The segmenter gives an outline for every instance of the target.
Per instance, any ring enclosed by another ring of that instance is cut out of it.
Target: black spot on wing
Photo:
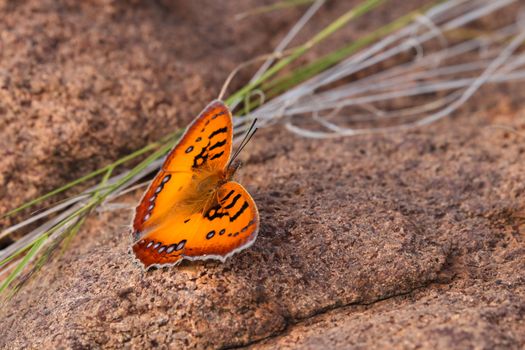
[[[215,231],[213,230],[211,231],[208,233],[207,232],[206,239],[210,240],[208,239],[210,239],[215,235]]]
[[[180,241],[177,245],[175,249],[178,250],[179,250],[183,249],[187,241],[185,240],[181,240],[183,241]]]

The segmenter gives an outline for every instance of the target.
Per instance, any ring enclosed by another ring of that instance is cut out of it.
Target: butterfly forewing
[[[232,118],[229,110],[221,101],[214,101],[203,110],[203,111],[189,127],[177,145],[169,154],[162,168],[166,171],[185,171],[198,169],[204,167],[215,169],[224,169],[230,157],[232,145]]]
[[[227,107],[220,101],[214,101],[208,105],[188,128],[178,143],[168,155],[160,171],[156,176],[136,210],[135,217],[133,221],[134,235],[135,240],[139,238],[154,227],[166,214],[175,209],[174,204],[179,203],[183,197],[194,186],[193,179],[196,173],[203,169],[211,170],[224,168],[231,153],[232,141],[232,123],[231,114]]]

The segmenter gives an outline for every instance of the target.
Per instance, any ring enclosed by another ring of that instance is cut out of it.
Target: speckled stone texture
[[[327,140],[308,140],[292,136],[277,127],[260,131],[242,154],[244,162],[239,178],[256,200],[261,216],[261,229],[255,245],[222,263],[216,262],[184,262],[179,267],[143,272],[128,254],[132,208],[142,195],[138,191],[122,199],[131,210],[94,213],[63,255],[57,256],[0,310],[0,347],[10,349],[150,348],[355,349],[385,348],[408,349],[522,349],[525,345],[525,111],[520,84],[486,88],[467,108],[429,128],[400,133]],[[24,54],[0,52],[3,62],[12,62],[7,87],[0,88],[0,100],[8,118],[2,120],[1,143],[10,146],[0,161],[8,207],[143,145],[192,118],[219,88],[225,72],[247,57],[276,33],[258,34],[256,42],[235,45],[242,31],[232,23],[216,32],[225,42],[199,40],[215,26],[205,26],[190,36],[202,8],[182,1],[152,5],[141,2],[59,3],[64,12],[56,12],[43,2],[29,1],[20,6],[7,1],[1,11],[12,14],[13,30],[2,29],[26,43],[28,35],[50,25],[59,37],[48,42],[58,48],[55,57],[38,56],[38,48],[48,39],[36,37]],[[301,11],[264,18],[285,30]],[[237,12],[233,5],[217,5],[211,0],[207,4],[215,11]],[[37,77],[47,77],[36,96],[29,89]],[[217,65],[209,54],[215,51],[223,57]],[[211,21],[216,19],[210,9],[201,14]],[[26,88],[21,79],[27,70],[31,72]],[[339,10],[332,5],[324,14],[333,16]],[[32,20],[14,25],[24,13]],[[58,113],[40,114],[39,105]],[[520,135],[494,125],[515,127]],[[191,37],[183,44],[170,37]],[[253,25],[264,27],[264,22],[255,19]]]

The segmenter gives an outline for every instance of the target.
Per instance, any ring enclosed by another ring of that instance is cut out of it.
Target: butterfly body
[[[228,256],[249,246],[255,240],[259,225],[259,215],[254,201],[242,186],[232,180],[240,163],[230,161],[233,125],[230,111],[221,101],[214,101],[198,116],[169,155],[138,206],[133,221],[133,252],[146,268],[153,266],[174,265],[185,259],[195,260],[211,258],[225,260]]]

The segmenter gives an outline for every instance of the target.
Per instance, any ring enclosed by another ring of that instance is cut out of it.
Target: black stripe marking
[[[217,135],[222,133],[226,133],[228,131],[228,127],[224,127],[219,129],[218,129],[214,131],[210,134],[208,138],[210,139]]]
[[[226,196],[222,198],[221,202],[223,202],[229,199],[230,196],[236,192],[233,190],[231,190]]]
[[[225,209],[229,209],[233,208],[237,201],[241,198],[241,194],[238,194],[233,198],[232,202],[228,205],[222,208]]]
[[[210,151],[214,149],[225,145],[226,144],[226,140],[225,140],[218,142],[213,145],[209,148],[209,152]]]
[[[194,157],[194,161],[193,166],[195,168],[202,165],[203,164],[208,160],[208,148],[210,144],[210,142],[208,142],[208,144],[204,147],[202,149],[200,153]]]
[[[223,111],[218,113],[217,113],[214,115],[213,115],[211,119],[213,119],[211,120],[215,119],[220,116],[225,114],[225,112]]]
[[[241,229],[241,233],[242,231],[243,233],[248,230],[248,229],[251,225],[255,224],[255,219],[252,219],[246,226]]]
[[[224,151],[221,152],[216,154],[211,157],[210,160],[212,160],[216,159],[220,157],[224,154]]]
[[[240,209],[234,216],[230,217],[230,222],[232,222],[236,220],[249,206],[247,202],[245,201]]]
[[[228,213],[223,211],[220,205],[216,205],[216,206],[209,209],[204,215],[204,217],[211,221],[217,218],[221,218],[228,215]]]

